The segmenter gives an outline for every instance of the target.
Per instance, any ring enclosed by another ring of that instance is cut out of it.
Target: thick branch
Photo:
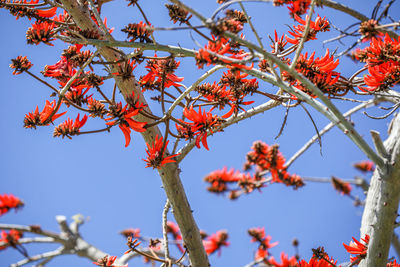
[[[377,167],[371,179],[370,187],[368,191],[366,202],[361,225],[361,238],[368,234],[370,238],[367,255],[365,260],[361,261],[360,266],[364,267],[369,266],[386,266],[390,245],[396,220],[400,197],[400,116],[399,114],[393,119],[391,130],[387,139],[384,143],[385,148],[390,156],[389,161],[389,166],[385,169]]]
[[[177,164],[170,163],[163,166],[158,169],[166,194],[172,205],[175,218],[180,228],[184,242],[189,252],[189,256],[192,266],[204,267],[209,265],[207,256],[203,247],[199,231],[195,221],[181,181],[179,177],[179,169]],[[98,27],[93,21],[90,16],[87,6],[82,5],[78,0],[60,0],[67,11],[82,30],[92,30],[103,34]],[[132,95],[132,90],[136,96],[139,96],[139,101],[145,104],[147,104],[135,78],[123,79],[119,77],[115,77],[116,82],[119,89],[125,98]],[[99,46],[98,49],[101,55],[108,61],[123,60],[123,53],[121,50],[118,54],[113,48]],[[142,135],[146,143],[151,144],[157,135],[162,136],[158,127],[150,127]],[[139,114],[135,119],[141,121],[151,122],[149,119]],[[110,67],[114,73],[118,71],[113,63]],[[111,41],[109,37],[102,35],[103,39]],[[151,113],[151,111],[148,107],[146,112]]]

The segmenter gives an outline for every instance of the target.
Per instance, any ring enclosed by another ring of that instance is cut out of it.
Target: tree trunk
[[[383,144],[387,152],[386,155],[382,154],[381,156],[387,159],[387,168],[384,170],[377,168],[373,174],[368,192],[360,230],[362,239],[367,233],[370,237],[367,254],[365,259],[358,265],[364,267],[368,266],[372,267],[383,267],[387,265],[388,254],[396,220],[398,213],[398,209],[400,197],[400,114],[397,114],[389,127],[389,136]]]

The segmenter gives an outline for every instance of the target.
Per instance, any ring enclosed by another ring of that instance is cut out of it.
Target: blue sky
[[[23,18],[16,20],[4,10],[0,10],[1,35],[0,73],[2,84],[0,147],[0,194],[11,193],[23,199],[26,205],[23,209],[0,217],[0,223],[12,223],[28,225],[38,224],[44,229],[58,231],[55,216],[62,214],[69,218],[76,214],[83,214],[88,221],[81,228],[82,237],[110,255],[121,255],[126,249],[125,241],[117,232],[129,227],[140,228],[143,235],[153,237],[161,237],[161,215],[166,198],[156,171],[145,167],[145,145],[140,135],[134,132],[130,147],[125,148],[123,135],[117,127],[108,133],[78,136],[72,140],[52,138],[52,127],[42,127],[35,130],[22,128],[25,114],[34,110],[37,104],[41,110],[51,91],[26,75],[13,76],[8,66],[11,58],[21,55],[27,55],[34,65],[31,71],[39,75],[46,64],[51,65],[58,61],[61,53],[67,46],[58,40],[53,48],[45,45],[34,46],[26,44],[25,33],[31,22]],[[282,250],[291,255],[296,253],[290,243],[294,237],[300,241],[299,254],[308,260],[311,255],[311,248],[324,246],[329,255],[341,262],[349,259],[342,245],[349,242],[354,235],[358,239],[362,208],[353,206],[349,198],[343,197],[333,190],[330,184],[308,184],[296,191],[279,184],[275,184],[234,201],[207,192],[203,177],[213,170],[224,167],[241,169],[253,141],[261,140],[269,144],[280,143],[280,150],[289,159],[315,132],[311,122],[302,109],[298,107],[290,110],[287,125],[282,136],[278,140],[274,139],[283,121],[285,108],[278,107],[228,128],[208,138],[209,150],[195,148],[181,164],[181,178],[199,227],[209,233],[222,229],[228,229],[230,246],[222,250],[222,256],[213,255],[209,257],[213,266],[243,266],[251,261],[257,245],[251,243],[246,229],[253,227],[265,227],[266,233],[272,236],[272,241],[279,241],[279,245],[270,251],[278,259]],[[322,138],[322,156],[315,144],[288,169],[301,176],[326,177],[333,175],[346,179],[362,174],[354,169],[351,164],[366,158],[353,143],[336,128]],[[287,33],[288,25],[294,24],[286,8],[275,8],[269,3],[246,3],[246,7],[265,43],[269,44],[267,36],[277,29],[279,34]],[[138,10],[127,6],[127,1],[116,0],[103,6],[103,15],[108,17],[108,26],[115,27],[114,38],[125,41],[125,34],[120,31],[125,25],[142,20]],[[379,130],[385,139],[388,120],[372,120],[359,113],[351,117],[357,129],[371,145],[369,129]],[[170,25],[168,13],[161,1],[142,1],[141,5],[154,26]],[[156,39],[161,43],[191,48],[198,48],[187,31],[155,32]],[[183,61],[176,74],[185,77],[184,84],[188,86],[202,74],[190,59]],[[352,18],[326,8],[318,8],[315,13],[327,16],[330,21],[342,28],[355,22]],[[49,263],[48,267],[81,266],[91,266],[90,261],[74,256],[62,256]],[[338,43],[332,43],[322,48],[321,41],[317,40],[306,44],[305,51],[315,51],[319,57],[325,54],[326,47],[340,51],[346,47]],[[209,17],[218,5],[210,0],[199,2],[184,1]],[[1,267],[17,261],[23,257],[12,249],[0,252]],[[341,1],[367,15],[372,11],[373,1]],[[343,58],[337,70],[348,76],[361,67]],[[57,247],[45,245],[26,245],[29,254],[34,255]],[[309,108],[319,129],[323,128],[329,121]],[[99,121],[89,121],[84,130],[96,129],[102,125]],[[343,113],[356,104],[336,102]],[[272,93],[277,89],[269,85],[260,83],[262,89]],[[145,266],[141,260],[134,260],[129,266]],[[321,40],[338,34],[333,32],[320,35]],[[255,39],[247,27],[244,32],[249,40]],[[112,88],[112,84],[106,83],[103,88],[109,93]],[[135,76],[145,75],[143,68],[139,67]],[[369,113],[381,115],[382,111],[373,108]],[[209,81],[217,80],[222,71],[211,77]],[[201,43],[206,44],[197,34],[192,37]],[[159,110],[156,103],[150,103],[152,109]],[[355,190],[354,194],[362,196],[361,190]],[[71,112],[69,117],[74,118],[76,113]],[[346,45],[356,40],[347,40]]]

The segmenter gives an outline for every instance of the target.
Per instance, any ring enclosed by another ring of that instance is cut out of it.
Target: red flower
[[[55,26],[56,27],[55,23],[50,23],[46,21],[36,21],[36,23],[31,25],[33,26],[32,27],[28,29],[27,33],[26,34],[27,43],[30,44],[34,44],[38,45],[41,41],[42,42],[48,45],[53,46],[53,44],[49,43],[54,40],[55,40],[54,36],[56,33],[54,30]]]
[[[131,118],[139,114],[140,110],[145,106],[138,101],[134,101],[134,94],[132,91],[132,97],[130,98],[132,103],[125,105],[122,109],[122,104],[121,102],[115,105],[111,106],[108,115],[112,117],[105,119],[107,121],[106,125],[114,126],[112,125],[118,125],[125,137],[125,148],[129,145],[131,139],[130,134],[132,129],[137,132],[143,132],[147,130],[143,127],[148,123],[146,122],[140,122]],[[111,121],[113,119],[117,120]]]
[[[351,254],[356,255],[355,257],[350,257],[352,263],[358,264],[361,260],[365,258],[367,253],[369,240],[370,236],[366,234],[364,238],[361,238],[361,240],[366,244],[363,244],[354,238],[355,237],[352,238],[354,242],[350,242],[349,246],[343,243],[343,245],[347,251],[347,252]]]
[[[290,1],[287,7],[289,9],[291,17],[295,17],[295,15],[300,16],[306,13],[311,3],[311,0],[296,0],[294,1]]]
[[[316,39],[316,35],[317,33],[323,31],[321,32],[329,31],[330,29],[330,25],[328,21],[325,17],[323,18],[322,18],[318,15],[315,21],[310,21],[310,30],[307,36],[306,41],[310,40],[314,40]],[[286,40],[290,43],[294,44],[298,44],[303,35],[303,31],[305,30],[306,21],[308,16],[306,16],[305,20],[301,19],[298,15],[294,15],[295,20],[301,24],[297,26],[293,26],[294,30],[288,33],[294,37],[295,38],[291,38],[287,36],[286,35]]]
[[[13,73],[11,74],[16,75],[20,74],[23,72],[30,69],[33,65],[27,58],[26,56],[23,57],[21,56],[16,57],[18,58],[12,59],[11,58],[12,64],[8,65],[10,66],[10,68],[14,69]]]
[[[364,75],[364,83],[370,87],[358,87],[363,91],[373,91],[371,92],[387,89],[395,85],[400,82],[400,62],[386,62],[379,65],[373,66],[369,66],[368,69],[370,75]]]
[[[93,262],[93,264],[104,267],[128,267],[128,265],[120,266],[114,265],[114,263],[117,258],[116,256],[110,256],[106,255],[106,256],[102,258],[97,260],[97,262]]]
[[[343,195],[350,195],[350,193],[352,189],[351,185],[349,183],[342,180],[336,177],[332,176],[331,180],[332,182],[333,187],[339,192]]]
[[[368,160],[364,160],[366,161],[361,161],[354,164],[353,166],[357,169],[364,172],[371,172],[375,170],[375,166],[373,162]]]
[[[156,88],[161,89],[162,84],[163,82],[164,87],[168,88],[172,86],[181,86],[176,82],[180,82],[185,79],[182,77],[178,77],[174,74],[175,70],[179,67],[180,63],[173,58],[158,59],[156,54],[153,56],[157,59],[152,59],[148,60],[145,68],[147,68],[148,72],[145,76],[141,77],[140,82],[144,87],[152,89]]]
[[[206,189],[211,192],[218,193],[224,192],[228,190],[228,188],[227,184],[230,183],[236,183],[242,178],[242,174],[238,171],[235,172],[232,168],[229,172],[225,166],[222,170],[216,170],[207,175],[204,179],[204,181],[210,183],[211,185]]]
[[[29,112],[29,113],[25,115],[24,122],[24,127],[27,128],[36,128],[36,126],[45,126],[49,125],[50,122],[52,122],[59,117],[65,114],[66,112],[61,113],[57,115],[55,110],[56,106],[56,101],[54,100],[50,103],[47,99],[46,102],[45,106],[41,112],[39,113],[38,109],[38,105],[36,108],[34,112],[33,113]],[[50,118],[50,116],[54,111],[54,115]]]
[[[65,121],[56,127],[54,130],[53,136],[56,137],[62,136],[62,138],[67,137],[71,140],[71,136],[79,134],[80,130],[81,127],[86,123],[88,116],[86,115],[80,120],[79,121],[80,114],[78,114],[76,119],[74,121],[69,118]]]
[[[181,136],[187,139],[193,136],[197,135],[196,140],[196,146],[200,149],[200,140],[204,147],[209,150],[207,142],[208,129],[213,134],[212,130],[216,128],[220,125],[221,121],[216,115],[212,115],[211,112],[202,111],[200,106],[198,112],[195,111],[191,105],[189,109],[185,108],[183,114],[186,118],[192,122],[187,123],[181,120],[180,121],[186,124],[189,129],[185,129],[185,126],[178,125],[176,126],[178,131]],[[188,135],[188,133],[192,133],[192,135]]]
[[[209,255],[213,253],[218,250],[219,250],[219,256],[220,254],[220,250],[222,247],[223,246],[229,246],[229,242],[225,241],[228,239],[228,234],[226,230],[220,230],[210,236],[208,236],[206,240],[203,240],[203,245],[207,254]]]
[[[282,251],[280,258],[281,258],[281,262],[280,264],[275,261],[274,257],[270,257],[268,260],[269,264],[270,264],[275,267],[293,267],[297,266],[297,261],[295,257],[293,255],[290,259],[288,256],[288,255],[283,252]]]
[[[6,213],[11,209],[13,208],[17,209],[23,207],[24,203],[17,197],[11,194],[2,194],[4,195],[0,195],[0,216]]]
[[[297,267],[332,267],[332,266],[336,265],[337,261],[334,261],[334,259],[329,259],[328,257],[324,259],[320,259],[312,258],[309,260],[309,262],[302,260],[299,262]],[[332,265],[333,263],[334,265]]]
[[[2,243],[4,244],[0,246],[0,250],[2,250],[8,247],[9,246],[16,247],[18,244],[18,240],[22,237],[23,233],[19,231],[14,229],[11,229],[8,233],[4,231],[1,231],[0,236],[0,243]]]
[[[147,159],[144,159],[147,163],[146,169],[148,167],[159,168],[164,165],[168,163],[174,162],[176,161],[171,158],[173,158],[179,155],[179,154],[170,155],[165,157],[165,151],[169,141],[166,141],[164,149],[163,146],[163,139],[161,136],[158,140],[158,135],[157,135],[152,145],[147,144],[147,149],[146,150],[147,156],[148,154]]]
[[[252,228],[248,230],[249,235],[253,237],[251,241],[252,242],[258,242],[259,244],[258,248],[256,252],[255,259],[258,260],[266,258],[269,255],[268,250],[278,244],[278,242],[270,243],[272,237],[268,235],[268,237],[265,233],[265,231],[264,227],[259,227],[257,228]]]
[[[389,263],[387,263],[387,267],[400,267],[400,264],[397,263],[396,258],[395,260]]]

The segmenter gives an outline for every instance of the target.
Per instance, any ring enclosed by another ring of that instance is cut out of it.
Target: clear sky
[[[0,194],[11,193],[23,199],[26,205],[23,209],[0,217],[0,223],[13,223],[27,225],[41,225],[42,229],[58,231],[55,215],[66,215],[69,219],[76,214],[83,214],[88,221],[81,228],[82,237],[110,255],[120,256],[126,249],[125,240],[117,233],[126,228],[140,228],[143,236],[160,237],[162,211],[166,198],[156,171],[145,167],[145,145],[140,135],[133,132],[131,145],[125,149],[123,133],[116,127],[111,132],[75,137],[71,140],[52,137],[52,127],[41,127],[36,130],[22,128],[24,115],[34,110],[37,105],[42,108],[51,91],[25,74],[13,76],[8,66],[11,58],[25,54],[34,65],[31,71],[39,75],[46,64],[51,65],[57,62],[62,52],[67,46],[57,40],[54,47],[42,45],[26,45],[25,33],[31,23],[25,18],[17,19],[0,9],[1,40],[0,47],[1,102],[0,161]],[[261,140],[269,144],[279,143],[282,152],[288,159],[316,133],[312,124],[300,106],[290,110],[287,125],[281,137],[275,140],[285,114],[284,107],[279,107],[232,126],[208,138],[209,150],[195,148],[181,164],[181,178],[199,227],[209,233],[222,229],[228,229],[230,246],[222,249],[222,256],[210,255],[211,266],[243,266],[252,261],[257,246],[251,242],[246,229],[253,227],[265,227],[266,233],[280,244],[270,251],[277,258],[283,250],[290,255],[296,254],[290,242],[296,237],[300,243],[300,255],[308,260],[312,249],[323,245],[328,254],[341,262],[350,260],[342,244],[350,242],[352,236],[359,237],[362,208],[352,206],[352,200],[337,193],[330,184],[308,184],[296,191],[281,184],[275,184],[234,201],[207,192],[203,177],[212,171],[224,167],[241,169],[253,141]],[[326,177],[333,175],[347,180],[362,174],[353,168],[352,163],[366,158],[340,130],[334,129],[322,137],[322,155],[315,144],[288,169],[301,176]],[[269,45],[268,34],[272,36],[275,29],[281,34],[287,33],[288,25],[294,24],[285,7],[277,8],[268,3],[245,3],[265,44]],[[137,8],[127,7],[127,1],[116,0],[103,6],[103,15],[107,17],[109,27],[115,27],[114,38],[125,41],[126,36],[120,30],[129,23],[139,22],[142,18]],[[359,113],[351,117],[362,136],[370,143],[369,129],[379,130],[386,139],[389,120],[372,120]],[[139,1],[154,26],[172,25],[163,1]],[[198,49],[188,31],[167,32],[154,33],[160,43]],[[335,42],[322,47],[321,40],[335,36],[339,33],[333,29],[331,33],[321,34],[319,40],[307,43],[305,51],[316,51],[316,56],[323,56],[326,48],[341,51],[347,47]],[[175,74],[185,77],[184,84],[188,86],[201,75],[193,60],[184,60]],[[327,17],[334,24],[342,28],[355,22],[352,18],[326,8],[316,8],[316,13]],[[62,256],[49,263],[48,267],[91,266],[90,261],[73,256]],[[214,0],[200,1],[186,1],[206,16],[210,16],[217,5]],[[23,257],[12,249],[0,252],[0,267],[19,261]],[[342,2],[369,16],[375,1],[348,1]],[[348,77],[361,66],[342,58],[338,70]],[[57,247],[47,245],[26,245],[30,256]],[[309,108],[318,128],[322,129],[329,121]],[[93,120],[86,124],[84,130],[99,129],[103,122]],[[357,104],[336,102],[343,113]],[[260,88],[273,94],[277,89],[260,81]],[[132,261],[129,266],[144,266],[141,259]],[[205,41],[193,32],[193,39],[204,45]],[[251,32],[247,27],[244,32],[247,38],[255,40]],[[136,76],[144,75],[143,66],[134,71]],[[109,93],[112,89],[112,83],[106,83],[103,88]],[[382,110],[372,109],[371,114],[382,115]],[[354,194],[363,198],[361,190],[355,190]],[[223,73],[210,77],[211,83]],[[348,39],[345,44],[351,44],[356,39]],[[150,103],[151,107],[157,111],[156,103]],[[72,112],[68,116],[75,119],[76,113]],[[398,4],[391,10],[400,10]],[[48,80],[55,86],[54,80]],[[197,26],[195,18],[192,23]]]

